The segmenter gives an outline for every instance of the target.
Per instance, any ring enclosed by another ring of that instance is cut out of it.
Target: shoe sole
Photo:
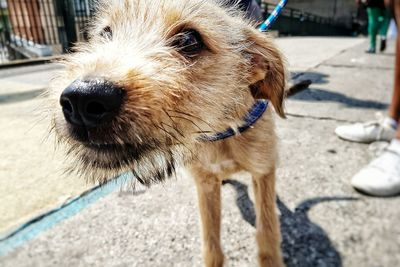
[[[378,142],[380,141],[387,142],[391,142],[392,139],[388,140],[386,139],[382,139],[364,140],[358,139],[350,137],[344,136],[340,134],[335,130],[335,134],[341,139],[345,141],[348,141],[357,143],[370,144],[374,142]]]
[[[358,143],[369,144],[373,142],[375,141],[367,141],[359,139],[349,137],[345,136],[344,136],[340,134],[335,130],[335,134],[341,139],[345,141],[348,141]],[[380,140],[375,140],[378,141]]]
[[[362,189],[358,188],[353,185],[352,185],[354,190],[361,194],[371,197],[379,198],[383,198],[398,197],[400,194],[400,193],[380,193],[382,192],[378,193],[379,192],[375,193],[375,194]]]

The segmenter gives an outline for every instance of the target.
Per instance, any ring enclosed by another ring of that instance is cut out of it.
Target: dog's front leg
[[[262,175],[253,173],[252,175],[256,206],[256,226],[257,228],[256,237],[258,245],[258,259],[260,267],[280,267],[284,266],[281,255],[280,248],[280,235],[279,224],[276,207],[275,184],[275,172],[273,169],[268,175]]]
[[[215,174],[205,172],[201,171],[197,171],[195,174],[196,185],[198,194],[199,207],[202,224],[203,234],[203,251],[205,266],[210,267],[219,267],[223,266],[224,258],[220,243],[221,206],[221,182]]]

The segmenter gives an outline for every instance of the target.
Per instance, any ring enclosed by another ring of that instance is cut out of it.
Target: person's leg
[[[396,45],[396,57],[395,72],[394,87],[392,99],[391,104],[389,110],[389,116],[397,121],[399,121],[400,117],[400,38],[398,35]],[[398,29],[398,34],[399,36],[400,32]]]
[[[379,33],[380,35],[386,37],[387,33],[390,23],[391,15],[391,11],[387,9],[381,9],[380,12],[379,20],[380,24]]]
[[[379,120],[373,123],[369,122],[365,123],[360,123],[340,126],[335,129],[335,133],[341,138],[345,140],[356,142],[369,143],[377,141],[387,141],[389,142],[394,138],[400,139],[400,115],[400,27],[398,27],[398,36],[396,46],[396,53],[395,74],[393,94],[389,110],[388,117]],[[400,21],[400,0],[395,0],[393,7],[396,19],[396,21]]]
[[[400,29],[399,24],[397,28],[398,34],[397,32],[396,52],[395,75],[394,82],[394,86],[392,99],[389,111],[389,116],[395,120],[400,122]],[[400,0],[396,0],[394,5],[396,21],[400,21]],[[398,127],[397,136],[397,138],[400,138],[400,127]]]
[[[379,34],[381,39],[380,50],[382,52],[386,50],[386,38],[390,23],[391,15],[391,10],[386,8],[385,9],[381,9],[381,14],[379,20],[380,26],[379,30]]]
[[[380,9],[378,8],[369,7],[368,9],[367,7],[368,21],[368,32],[369,36],[370,44],[369,50],[366,52],[371,52],[371,53],[375,52],[376,48],[376,39],[378,32],[378,28],[379,24],[378,22],[380,11]]]
[[[397,139],[397,144],[399,144],[400,142],[400,0],[394,0],[394,8],[395,18],[397,25],[397,33],[396,52],[395,75],[394,87],[394,91],[391,104],[390,112],[391,116],[395,119],[397,119],[398,123],[396,138],[395,143]]]
[[[400,125],[399,127],[400,119],[400,32],[398,29],[398,34],[396,48],[396,57],[394,91],[391,106],[389,112],[389,114],[393,119],[398,121],[397,132],[386,151],[383,153],[364,168],[352,178],[352,186],[363,192],[376,196],[388,196],[400,194]],[[400,0],[395,0],[395,12],[397,21],[400,21]]]

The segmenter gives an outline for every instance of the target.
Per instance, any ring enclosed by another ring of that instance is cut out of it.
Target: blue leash
[[[288,1],[289,0],[281,0],[270,15],[259,28],[259,30],[263,32],[268,30],[272,24],[277,18],[281,13],[283,8],[285,7]]]

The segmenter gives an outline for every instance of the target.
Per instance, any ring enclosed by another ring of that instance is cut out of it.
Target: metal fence
[[[95,0],[0,0],[0,64],[19,59],[43,57],[54,55],[58,55],[66,51],[71,47],[73,43],[87,39],[86,27],[88,22],[93,15],[94,11]],[[277,21],[272,27],[273,30],[277,30],[280,34],[299,35],[345,35],[350,34],[351,30],[343,26],[335,24],[331,19],[318,16],[287,7]],[[272,11],[275,5],[266,3],[263,0],[262,7],[266,16]]]
[[[0,10],[0,64],[9,61],[25,58],[33,58],[42,57],[60,54],[64,52],[76,41],[84,40],[87,36],[85,32],[86,25],[93,13],[94,4],[94,0],[9,0],[3,1]]]

